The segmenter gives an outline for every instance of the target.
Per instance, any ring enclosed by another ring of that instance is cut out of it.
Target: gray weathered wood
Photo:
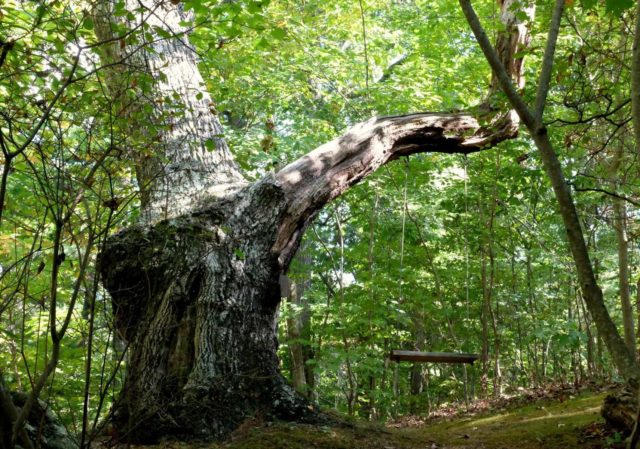
[[[404,350],[392,350],[389,356],[391,360],[398,362],[403,361],[424,362],[447,363],[467,363],[471,364],[475,361],[479,359],[479,355],[470,353],[431,352],[412,351]]]

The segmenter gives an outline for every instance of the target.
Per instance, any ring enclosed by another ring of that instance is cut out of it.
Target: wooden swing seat
[[[404,350],[392,350],[389,357],[392,361],[400,362],[401,361],[424,362],[447,363],[466,363],[473,364],[473,362],[479,359],[479,355],[470,353],[431,352],[412,351]]]

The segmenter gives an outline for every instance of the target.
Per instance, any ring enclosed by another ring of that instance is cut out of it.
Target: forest
[[[640,447],[640,226],[640,0],[611,0],[0,0],[0,449],[68,449],[123,445],[228,444],[246,437],[237,447],[370,447],[378,448],[531,447]],[[488,418],[532,422],[503,442],[480,424],[472,427],[482,442],[447,421],[453,416]],[[555,440],[538,428],[540,409],[550,416],[579,416],[574,423],[551,420]],[[570,426],[583,443],[566,443]],[[286,443],[266,443],[280,430]],[[413,351],[408,360],[397,357],[398,351]]]

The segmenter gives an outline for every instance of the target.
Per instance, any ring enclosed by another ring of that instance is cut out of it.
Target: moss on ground
[[[369,423],[337,426],[319,426],[285,423],[262,424],[258,426],[249,422],[233,435],[232,440],[216,445],[209,445],[201,449],[428,449],[453,449],[472,448],[495,449],[570,449],[587,448],[591,449],[616,447],[602,438],[584,438],[584,429],[602,421],[598,413],[605,393],[586,393],[561,402],[546,401],[489,412],[475,416],[464,416],[448,420],[442,419],[414,427],[390,428]],[[169,444],[165,445],[175,449],[180,449],[179,445]]]
[[[586,426],[595,422],[602,422],[599,412],[605,395],[591,393],[572,398],[562,402],[542,402],[522,407],[512,408],[475,417],[464,417],[449,421],[442,421],[408,429],[399,429],[399,432],[416,439],[421,437],[434,441],[438,447],[454,448],[479,447],[495,449],[509,448],[530,449],[554,448],[565,449],[606,446],[606,442],[601,440],[585,440],[582,434]]]

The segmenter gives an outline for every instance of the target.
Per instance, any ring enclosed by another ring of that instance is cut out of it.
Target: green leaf
[[[255,42],[255,48],[260,50],[269,49],[271,46],[271,44],[269,40],[265,38],[261,38]]]
[[[606,0],[606,11],[614,15],[619,16],[626,10],[632,7],[634,3],[633,0]]]
[[[245,260],[246,256],[244,252],[240,249],[239,248],[234,250],[234,253],[238,259],[243,260]]]
[[[281,40],[285,38],[287,34],[287,32],[282,28],[277,27],[272,30],[271,31],[271,35],[274,39],[278,40]]]
[[[83,28],[87,30],[93,30],[94,26],[93,20],[89,17],[86,17],[82,25]]]
[[[168,31],[164,29],[161,27],[154,27],[154,30],[159,37],[164,39],[168,39],[172,37],[172,34]]]
[[[205,140],[205,146],[207,151],[213,151],[216,149],[216,145],[215,141],[211,138],[209,138]]]
[[[125,3],[124,1],[118,1],[115,5],[114,7],[113,14],[114,17],[121,17],[127,14]]]

